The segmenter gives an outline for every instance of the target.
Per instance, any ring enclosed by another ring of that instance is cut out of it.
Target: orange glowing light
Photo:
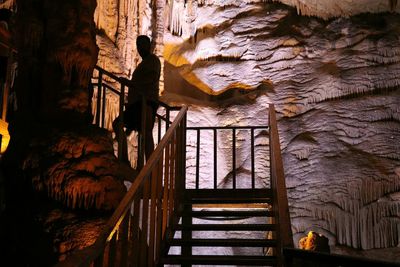
[[[2,136],[1,140],[1,144],[0,153],[4,153],[6,150],[8,146],[10,140],[10,136],[8,130],[8,123],[0,119],[0,135]]]

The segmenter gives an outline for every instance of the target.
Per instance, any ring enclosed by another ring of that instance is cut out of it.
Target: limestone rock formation
[[[400,158],[399,113],[400,30],[399,5],[396,0],[334,1],[279,0],[288,6],[271,1],[253,0],[244,1],[172,0],[159,10],[146,1],[99,2],[96,19],[99,30],[98,41],[100,49],[99,65],[110,67],[114,73],[128,76],[136,65],[133,41],[138,34],[150,34],[155,28],[154,11],[164,10],[167,15],[164,22],[165,89],[161,98],[170,103],[185,103],[191,105],[188,118],[189,125],[231,125],[266,124],[267,104],[274,103],[277,108],[293,228],[296,243],[303,234],[311,230],[322,233],[329,238],[331,245],[340,244],[363,249],[393,247],[398,246],[399,202]],[[229,184],[231,165],[225,148],[230,141],[227,137],[218,149],[218,176]],[[237,166],[239,171],[248,171],[247,143],[243,142]],[[188,153],[188,174],[193,176],[193,150]],[[200,155],[204,159],[211,158],[206,141]],[[212,170],[212,163],[204,160],[202,168]],[[259,176],[260,184],[268,184],[268,176]],[[194,137],[187,136],[192,149],[195,145]],[[257,140],[262,145],[265,136],[261,133]],[[203,140],[210,140],[213,134],[207,133]],[[246,138],[244,133],[238,133],[239,140]],[[259,157],[267,162],[267,152]],[[200,175],[209,178],[211,174],[206,171]],[[97,19],[108,14],[108,20]],[[132,9],[137,19],[131,19]],[[111,14],[119,14],[117,19]]]
[[[189,112],[189,121],[201,121],[212,126],[216,122],[237,120],[241,124],[254,124],[254,117],[259,118],[266,106],[259,103],[272,102],[276,104],[279,114],[279,127],[282,143],[293,229],[297,240],[301,234],[313,228],[329,237],[331,242],[365,249],[398,246],[396,226],[399,222],[399,202],[387,196],[395,195],[399,190],[399,177],[395,170],[399,165],[399,102],[399,74],[400,69],[399,44],[399,15],[389,13],[378,15],[365,14],[351,17],[325,20],[297,15],[297,11],[281,5],[258,3],[247,3],[229,5],[207,3],[198,6],[193,24],[196,30],[194,35],[175,30],[165,34],[166,83],[164,97],[198,105],[214,104],[214,108],[192,108]],[[187,20],[180,19],[183,29]],[[252,91],[256,98],[248,97]],[[218,99],[224,93],[227,97]]]
[[[106,131],[95,127],[87,128],[71,131],[64,131],[50,130],[43,136],[31,142],[29,149],[29,153],[23,163],[22,169],[32,180],[32,185],[36,192],[48,195],[46,196],[61,203],[66,207],[70,209],[81,209],[112,210],[116,208],[124,195],[126,191],[126,189],[123,183],[125,177],[118,175],[123,164],[119,162],[115,156],[112,141],[110,134]]]
[[[9,127],[11,138],[9,146],[1,161],[6,177],[6,219],[1,221],[1,229],[10,229],[3,237],[10,242],[5,254],[18,266],[50,266],[72,251],[91,244],[95,240],[111,212],[116,208],[126,191],[123,183],[132,173],[132,169],[118,162],[114,152],[111,134],[105,130],[92,126],[91,102],[92,94],[89,85],[98,56],[98,48],[96,44],[96,28],[93,18],[96,5],[96,0],[49,1],[45,0],[26,0],[17,2],[18,7],[14,37],[18,52],[18,76],[16,81],[17,103],[18,108]]]
[[[61,116],[75,116],[79,122],[88,115],[91,95],[87,88],[97,59],[98,49],[95,42],[95,29],[93,19],[93,14],[96,4],[95,0],[87,1],[46,1],[17,1],[18,6],[16,34],[15,33],[18,55],[19,70],[17,81],[17,93],[19,112],[26,112],[43,119],[56,121]]]
[[[399,114],[400,30],[399,4],[394,0],[368,1],[331,1],[283,0],[279,1],[295,7],[258,0],[239,1],[171,0],[163,9],[166,14],[164,35],[165,87],[162,98],[168,102],[191,104],[187,125],[230,125],[267,124],[267,103],[274,103],[277,107],[292,222],[296,244],[300,236],[312,229],[328,237],[331,243],[366,249],[398,246],[400,211],[399,199],[400,125]],[[142,25],[136,32],[145,33],[157,26],[151,20],[153,9],[149,2],[139,1],[141,10],[138,17]],[[220,181],[229,181],[231,164],[227,155],[219,159]],[[243,149],[237,165],[239,171],[247,171],[248,153]],[[212,148],[204,146],[201,153],[205,170],[212,170],[212,163],[205,160]],[[129,74],[123,62],[125,57],[119,49],[121,66],[119,73]],[[193,155],[189,151],[188,172],[193,176]],[[218,152],[223,156],[225,145],[221,142]],[[110,35],[108,44],[115,44],[117,40]],[[188,136],[189,145],[195,145],[192,137]],[[261,184],[266,182],[268,177],[260,177]],[[257,142],[265,142],[261,133]],[[239,140],[245,138],[243,133],[238,133]],[[209,177],[207,171],[200,176]],[[108,28],[100,26],[106,33]]]
[[[42,224],[46,232],[53,236],[49,245],[55,253],[55,257],[60,261],[64,260],[71,254],[76,251],[92,245],[95,241],[100,233],[105,227],[107,220],[105,216],[83,213],[69,212],[62,209],[53,209],[44,211],[37,216],[37,220]]]
[[[320,0],[316,1],[308,0],[272,0],[274,1],[279,2],[296,7],[299,14],[310,16],[317,16],[322,18],[327,19],[334,17],[341,17],[346,16],[346,17],[362,13],[373,12],[385,12],[390,10],[400,12],[400,7],[397,0],[369,0],[357,1],[353,0],[347,1],[340,1]]]

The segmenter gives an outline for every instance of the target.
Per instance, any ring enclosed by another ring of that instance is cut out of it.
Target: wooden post
[[[126,143],[122,138],[126,138],[127,137],[123,134],[124,128],[124,114],[125,94],[125,85],[121,83],[120,97],[119,102],[119,114],[118,133],[118,158],[121,160],[123,156],[123,145],[127,144]]]
[[[293,240],[289,210],[287,196],[281,152],[274,105],[270,103],[269,108],[269,121],[270,131],[269,135],[270,139],[270,146],[271,176],[271,187],[273,194],[273,201],[272,205],[275,215],[275,222],[277,225],[277,251],[278,266],[284,266],[283,247],[293,247]]]
[[[146,115],[147,105],[146,100],[144,96],[142,96],[141,99],[141,130],[139,131],[138,138],[138,161],[137,165],[139,170],[144,166],[145,158],[146,144],[146,125],[147,113]],[[147,158],[146,161],[148,160]]]
[[[129,223],[130,213],[131,212],[127,211],[123,220],[120,226],[119,232],[120,240],[120,245],[119,247],[121,248],[119,260],[118,259],[119,266],[124,267],[129,266],[127,265],[128,253],[128,248],[129,250],[128,243],[128,237],[129,233],[128,229]]]
[[[1,117],[3,121],[6,121],[7,110],[8,106],[8,99],[9,93],[11,86],[11,69],[13,61],[13,51],[10,47],[9,50],[9,55],[7,59],[7,63],[6,78],[4,82],[3,100],[2,107],[3,108],[2,113],[2,117]],[[0,143],[1,145],[1,141]]]

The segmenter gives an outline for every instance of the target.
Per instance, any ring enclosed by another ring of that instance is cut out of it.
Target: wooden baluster
[[[165,234],[165,231],[168,225],[169,214],[168,209],[169,194],[169,190],[170,182],[169,184],[170,174],[170,148],[171,144],[169,142],[165,150],[165,155],[164,176],[164,182],[163,187],[164,185],[163,192],[163,207],[162,205],[163,213],[162,232],[162,236],[166,235]]]
[[[157,140],[158,142],[156,143],[160,143],[161,138],[162,124],[161,126],[162,121],[160,117],[157,117],[158,122],[157,124],[158,128],[157,126],[158,133],[158,137]]]
[[[158,176],[157,191],[157,197],[156,199],[157,203],[156,211],[157,209],[156,220],[156,230],[155,251],[155,255],[156,263],[157,265],[159,258],[160,260],[160,255],[161,243],[163,231],[162,232],[163,216],[163,212],[162,208],[163,204],[162,199],[163,195],[163,166],[164,160],[162,155],[160,161],[159,159],[158,168]]]
[[[170,109],[168,108],[166,108],[166,128],[165,126],[166,131],[168,130],[170,123]]]
[[[198,189],[199,189],[199,177],[200,153],[200,131],[201,130],[197,129],[197,133],[196,138],[197,136],[196,151],[196,173],[195,188]]]
[[[233,179],[232,184],[233,189],[236,189],[236,130],[234,127],[232,130],[232,175]]]
[[[182,122],[182,130],[181,128],[182,134],[182,143],[181,162],[182,163],[181,170],[181,175],[180,177],[182,185],[182,190],[184,190],[186,189],[186,157],[187,139],[187,135],[186,137],[187,131],[187,113],[185,113]],[[183,191],[182,192],[183,195]]]
[[[148,244],[148,227],[149,219],[148,215],[149,207],[149,201],[150,177],[146,177],[144,181],[143,197],[142,218],[141,226],[140,243],[140,266],[147,266]]]
[[[132,241],[130,261],[133,267],[139,267],[140,244],[140,233],[139,222],[140,216],[141,198],[141,194],[137,194],[137,196],[134,200],[133,205],[133,210],[132,221],[133,219],[132,228]],[[140,189],[141,191],[144,189]]]
[[[156,224],[155,226],[156,218],[156,205],[157,191],[158,176],[157,178],[158,173],[158,169],[156,168],[152,170],[151,177],[151,187],[150,206],[149,237],[149,248],[148,261],[147,266],[149,267],[154,266],[154,251],[155,243],[154,245],[155,237],[155,232]]]
[[[144,96],[142,96],[141,99],[141,130],[139,133],[138,139],[139,143],[138,148],[138,161],[137,166],[138,164],[138,169],[142,169],[144,165],[145,154],[146,148],[146,141],[147,143],[146,136],[146,132],[145,134],[146,128],[146,118],[147,120],[146,109],[147,105],[146,100]],[[147,158],[146,161],[148,160]]]
[[[128,229],[129,223],[130,214],[130,210],[129,209],[126,213],[124,218],[120,225],[119,230],[120,256],[118,262],[120,267],[126,267],[127,265],[128,251],[128,237],[129,233]]]
[[[170,143],[171,150],[170,157],[170,164],[169,162],[170,168],[169,166],[170,175],[169,173],[170,179],[169,198],[169,209],[168,207],[169,214],[169,218],[170,222],[175,218],[173,218],[175,206],[175,191],[176,187],[175,183],[176,179],[175,174],[175,161],[176,157],[175,150],[175,139],[173,138]]]
[[[218,185],[217,180],[217,129],[213,129],[214,145],[214,177],[214,189],[217,189]]]
[[[102,104],[101,121],[101,127],[104,128],[105,126],[105,120],[106,104],[106,92],[107,86],[102,86],[103,90],[102,91]]]
[[[102,83],[102,78],[103,74],[102,70],[99,70],[98,78],[97,91],[97,96],[96,117],[95,121],[96,125],[100,127],[100,117],[101,107]]]
[[[251,181],[252,189],[256,188],[255,187],[255,152],[254,135],[254,128],[251,128],[251,162]]]
[[[114,232],[112,237],[109,243],[108,261],[108,266],[110,267],[117,266],[115,265],[116,255],[116,240],[117,234],[118,233]]]
[[[103,267],[104,251],[104,249],[100,254],[95,260],[93,264],[94,267]]]
[[[124,138],[126,139],[126,135],[123,133],[124,129],[124,114],[125,94],[125,86],[122,82],[121,84],[121,88],[119,98],[119,119],[118,132],[119,130],[118,137],[118,158],[121,160],[123,156],[123,146],[128,145],[126,144],[127,140],[124,140],[122,139]]]

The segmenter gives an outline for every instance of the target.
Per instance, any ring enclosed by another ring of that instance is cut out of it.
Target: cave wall
[[[399,245],[400,197],[400,89],[400,15],[396,13],[355,14],[368,11],[399,10],[393,1],[375,1],[380,6],[375,9],[367,5],[340,18],[335,17],[338,11],[333,9],[324,19],[300,14],[310,15],[313,6],[296,5],[302,1],[280,1],[295,5],[297,9],[281,4],[262,1],[193,1],[173,0],[156,10],[165,13],[163,47],[165,89],[161,94],[162,99],[171,103],[184,103],[190,105],[188,125],[233,125],[266,124],[268,103],[274,103],[277,108],[293,232],[296,241],[309,230],[317,231],[329,237],[331,245],[343,245],[364,249],[394,247]],[[135,37],[139,32],[151,35],[155,32],[154,7],[148,1],[138,1],[145,4],[138,18],[142,26],[136,24]],[[117,62],[121,62],[121,69],[114,72],[128,75],[133,69],[134,61],[123,53],[124,49],[101,46],[99,63],[108,56],[119,55]],[[231,163],[221,159],[221,177],[227,177]],[[113,44],[118,44],[118,38],[112,40],[116,30],[106,39],[104,33],[98,34],[98,43],[105,39]],[[203,166],[212,170],[212,163],[203,160]],[[246,154],[238,167],[246,168]],[[356,1],[347,1],[343,4],[350,8]],[[106,34],[109,27],[98,25]],[[105,9],[106,1],[101,1]]]
[[[94,67],[97,61],[98,49],[95,42],[95,29],[92,17],[96,5],[96,1],[17,1],[18,8],[15,31],[15,42],[18,53],[18,63],[19,67],[17,81],[17,98],[19,111],[38,118],[55,121],[64,115],[70,118],[73,112],[78,118],[79,115],[88,116],[91,96],[87,88]]]
[[[96,43],[96,30],[93,18],[96,5],[96,0],[74,0],[70,1],[56,0],[26,0],[17,2],[16,22],[10,26],[18,54],[18,74],[16,80],[17,108],[9,124],[11,140],[6,152],[1,156],[0,166],[5,178],[5,210],[0,223],[0,238],[4,241],[1,248],[7,262],[11,262],[16,266],[53,266],[56,262],[65,258],[76,250],[93,244],[99,233],[127,191],[123,181],[132,177],[131,168],[118,160],[114,154],[112,135],[109,132],[92,125],[91,102],[92,94],[89,85],[98,54],[98,47]]]

